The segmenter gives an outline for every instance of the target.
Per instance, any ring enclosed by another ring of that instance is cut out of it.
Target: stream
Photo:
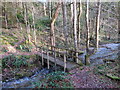
[[[120,45],[120,43],[112,43],[108,44],[100,45],[100,49],[99,47],[98,50],[94,53],[96,54],[94,54],[89,57],[90,59],[90,64],[92,65],[103,64],[105,59],[110,60],[116,60],[114,59],[118,58],[118,52],[119,52],[118,48]],[[85,63],[85,59],[86,51],[84,51],[84,53],[78,57],[83,61],[81,62]],[[92,51],[94,48],[91,47],[90,50]]]
[[[51,68],[49,71],[47,68],[42,68],[44,69],[40,70],[33,75],[34,76],[29,77],[25,77],[18,80],[15,80],[7,82],[2,82],[2,88],[32,88],[33,87],[32,82],[39,81],[45,78],[45,74],[46,75],[51,72],[52,72]]]
[[[43,68],[43,69],[35,73],[33,76],[29,77],[25,77],[18,80],[11,81],[7,82],[2,82],[1,80],[0,84],[2,84],[2,87],[5,88],[32,88],[33,86],[32,82],[40,81],[40,80],[44,79],[47,74],[54,71],[53,68],[49,69],[49,70],[45,68]],[[91,65],[103,64],[105,62],[102,60],[107,59],[113,59],[113,60],[117,58],[118,56],[118,50],[119,52],[118,47],[120,44],[118,43],[112,43],[110,44],[105,44],[100,46],[100,47],[94,55],[90,56],[90,61]],[[79,57],[82,61],[84,64],[85,58],[84,58],[86,53],[87,52],[83,51],[86,52],[79,56]],[[91,50],[95,48],[90,48]]]

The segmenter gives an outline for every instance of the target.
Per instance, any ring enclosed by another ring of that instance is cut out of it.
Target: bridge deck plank
[[[79,65],[73,62],[67,61],[66,64],[66,70],[69,71],[75,68],[79,67]],[[56,64],[59,66],[64,68],[64,61],[60,59],[56,58]],[[55,62],[53,57],[49,56],[49,61],[53,63]],[[46,60],[47,60],[47,55],[43,54],[43,58]],[[41,56],[42,58],[42,55],[40,55]]]

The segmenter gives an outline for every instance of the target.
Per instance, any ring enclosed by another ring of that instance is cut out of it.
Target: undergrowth
[[[108,63],[104,63],[106,64],[99,65],[94,69],[94,73],[97,74],[103,75],[109,78],[113,79],[120,80],[120,76],[119,65],[117,62],[117,59],[116,61],[111,63],[110,62]]]
[[[60,71],[56,71],[58,72],[53,72],[45,76],[47,77],[43,80],[38,82],[34,82],[32,83],[35,88],[73,88],[72,83],[69,78],[70,77],[66,77],[67,75],[67,73]]]
[[[3,68],[15,67],[20,68],[22,66],[28,66],[30,64],[26,62],[28,61],[27,60],[31,57],[27,56],[19,55],[17,56],[12,55],[8,56],[2,59],[2,68],[5,69]]]

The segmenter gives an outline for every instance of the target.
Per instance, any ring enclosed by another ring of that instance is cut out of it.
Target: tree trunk
[[[69,33],[71,34],[70,37],[71,35],[70,44],[72,44],[74,36],[73,23],[73,0],[71,0],[71,6],[70,4],[71,14],[70,18],[71,24],[70,22],[71,27],[70,25],[70,31],[71,29],[73,30]]]
[[[32,6],[32,15],[33,21],[33,25],[34,37],[34,42],[36,46],[36,35],[35,22],[35,15],[34,17],[35,9],[33,5]]]
[[[49,17],[51,20],[52,18],[52,4],[51,0],[49,0],[48,5]]]
[[[79,11],[77,19],[78,17],[77,21],[78,19],[78,28],[77,26],[78,32],[78,46],[80,49],[80,19],[82,12],[82,5],[81,0],[80,0],[79,7]]]
[[[21,26],[20,27],[21,31],[22,30],[22,26],[17,16],[16,17],[17,27]],[[16,15],[17,13],[17,6],[16,8]]]
[[[46,16],[46,3],[44,1],[43,5],[44,11],[44,16]]]
[[[52,18],[50,30],[50,36],[51,46],[54,46],[55,46],[55,36],[54,25],[59,13],[59,10],[61,5],[62,4],[58,3],[56,10]],[[52,51],[54,49],[51,47]]]
[[[89,0],[87,0],[87,4],[86,15],[86,27],[87,31],[86,44],[86,49],[85,62],[86,65],[90,64],[89,55],[89,40],[90,36],[89,33],[90,35],[89,28]]]
[[[90,36],[89,25],[89,0],[87,0],[87,5],[86,18],[86,25],[87,33],[86,44],[86,48],[88,52],[89,50],[89,40]]]
[[[118,3],[118,15],[119,13],[118,18],[118,43],[120,43],[120,0]],[[120,49],[120,44],[118,48]],[[119,56],[120,58],[120,53]]]
[[[25,2],[24,4],[24,18],[26,27],[28,38],[29,44],[31,42],[30,31],[30,27],[28,22],[28,18],[27,14],[28,16],[27,6]]]
[[[73,22],[73,4],[69,5],[71,6],[71,22]],[[73,3],[72,0],[71,1],[71,3]]]
[[[5,19],[5,28],[8,29],[8,23],[6,10],[6,5],[4,3],[4,7],[3,11]]]
[[[78,51],[77,40],[77,26],[76,28],[77,22],[77,17],[76,4],[76,0],[74,0],[73,5],[74,14],[73,12],[74,18],[73,17],[74,21],[73,23],[75,24],[73,24],[74,30],[74,47],[76,52]],[[78,58],[78,53],[76,53],[75,52],[76,60],[77,64],[78,63],[78,59],[77,56]]]
[[[96,51],[98,49],[99,41],[99,35],[100,23],[100,11],[101,7],[100,0],[98,0],[97,6],[98,6],[97,14],[96,23]]]
[[[68,47],[68,34],[67,21],[67,13],[66,2],[65,0],[62,4],[63,8],[62,6],[63,16],[63,27],[65,35],[65,47]]]

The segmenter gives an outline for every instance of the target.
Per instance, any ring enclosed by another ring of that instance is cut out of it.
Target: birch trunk
[[[71,22],[73,22],[73,4],[69,5],[71,6]],[[73,0],[71,0],[71,3],[73,3]]]
[[[44,1],[43,5],[44,11],[44,16],[46,16],[46,3]]]
[[[97,7],[98,5],[97,15],[96,22],[97,20],[96,24],[97,28],[96,26],[96,51],[98,49],[99,41],[99,34],[100,22],[100,11],[101,7],[100,0],[98,0]]]
[[[79,5],[79,11],[77,19],[78,17],[77,21],[78,19],[78,28],[77,26],[78,32],[78,47],[80,47],[80,19],[82,12],[82,5],[81,0],[80,0]]]
[[[48,5],[49,17],[51,20],[52,18],[52,4],[51,0],[49,0]]]
[[[86,49],[85,62],[86,65],[90,64],[89,57],[89,40],[90,36],[89,33],[90,35],[89,28],[89,0],[87,0],[87,4],[86,15],[86,27],[87,31],[86,44]]]
[[[74,14],[73,12],[74,18],[73,17],[74,21],[73,24],[74,22],[73,26],[74,24],[74,47],[76,52],[78,51],[77,40],[77,26],[76,28],[77,22],[77,17],[76,4],[76,0],[74,0],[73,5]],[[78,58],[78,53],[76,53],[75,52],[76,59],[76,63],[78,63],[78,59],[77,56]]]

